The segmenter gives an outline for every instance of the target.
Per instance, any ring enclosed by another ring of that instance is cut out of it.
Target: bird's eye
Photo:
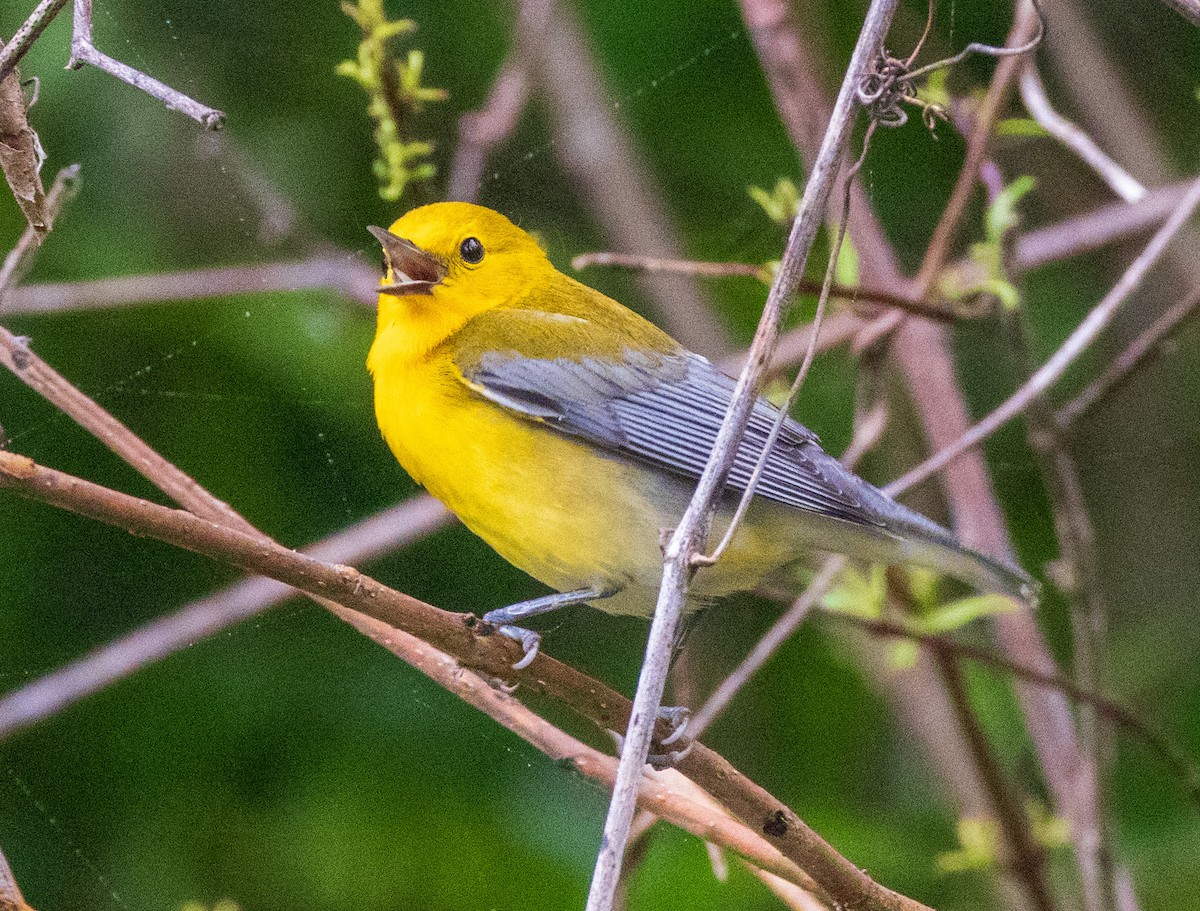
[[[460,244],[460,254],[463,260],[470,264],[478,264],[482,259],[485,252],[482,244],[476,237],[468,237]]]

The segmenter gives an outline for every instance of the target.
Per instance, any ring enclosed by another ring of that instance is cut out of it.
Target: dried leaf
[[[26,113],[25,100],[15,68],[0,83],[0,169],[30,225],[40,232],[47,230],[43,209],[44,191],[40,174],[45,157],[38,136],[29,125]]]

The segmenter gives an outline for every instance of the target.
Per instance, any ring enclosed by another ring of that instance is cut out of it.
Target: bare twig
[[[934,661],[945,684],[960,725],[972,750],[973,758],[990,796],[993,810],[1008,843],[1010,864],[1023,886],[1032,905],[1040,911],[1052,911],[1055,906],[1046,875],[1045,850],[1033,839],[1024,808],[1008,788],[1003,771],[982,727],[972,708],[960,665],[950,652],[935,645],[931,649]]]
[[[835,556],[826,559],[803,593],[757,642],[754,647],[738,665],[717,687],[690,720],[688,731],[690,736],[698,738],[725,709],[743,686],[795,632],[831,587],[846,564],[845,557]]]
[[[11,312],[5,305],[14,284],[18,282],[30,264],[31,257],[38,247],[44,234],[53,227],[54,221],[64,205],[68,203],[78,191],[80,165],[71,165],[59,171],[43,203],[44,224],[39,228],[31,224],[27,226],[18,242],[6,256],[0,268],[0,309]]]
[[[249,578],[157,619],[69,664],[26,685],[0,699],[0,739],[54,715],[77,702],[150,665],[297,595],[293,588],[264,576]],[[360,565],[418,539],[448,524],[450,517],[440,503],[423,494],[366,519],[302,551],[321,561]]]
[[[764,266],[734,262],[704,262],[671,259],[613,252],[592,252],[576,255],[571,262],[572,268],[580,270],[595,266],[612,266],[645,271],[695,275],[709,277],[750,277],[770,284],[770,273]],[[949,306],[931,301],[917,301],[879,289],[862,287],[851,287],[831,282],[829,293],[831,297],[854,303],[859,301],[902,309],[941,322],[952,322],[964,316]],[[797,284],[797,292],[804,294],[819,294],[823,284],[802,278]]]
[[[1120,202],[1110,203],[1058,223],[1031,230],[1017,237],[1014,244],[1013,267],[1018,272],[1031,270],[1043,265],[1080,255],[1113,243],[1143,234],[1156,227],[1176,208],[1180,200],[1192,185],[1192,181],[1183,181],[1152,189],[1140,202],[1131,204]]]
[[[1030,377],[1012,396],[953,443],[887,486],[886,491],[891,495],[896,496],[927,479],[965,452],[977,445],[1009,420],[1021,413],[1033,399],[1042,394],[1061,378],[1066,369],[1090,346],[1109,323],[1119,307],[1135,289],[1200,203],[1200,180],[1197,180],[1176,209],[1110,291],[1093,309],[1049,360]]]
[[[809,177],[776,279],[769,292],[747,367],[743,370],[708,463],[698,483],[697,490],[665,549],[663,578],[634,704],[633,723],[628,731],[587,905],[588,911],[610,911],[633,809],[634,788],[648,753],[654,719],[660,704],[670,656],[687,593],[693,555],[702,551],[716,506],[748,421],[761,375],[770,359],[782,315],[792,297],[824,215],[839,162],[846,149],[856,105],[855,91],[862,74],[881,46],[896,5],[895,0],[874,0],[869,8],[834,108],[834,112]]]
[[[178,111],[195,120],[207,129],[220,129],[224,124],[225,116],[223,112],[204,105],[159,81],[99,51],[93,43],[92,32],[92,0],[75,0],[71,54],[67,69],[77,69],[86,64],[92,65],[129,84],[162,102],[167,109]]]
[[[1059,428],[1065,430],[1072,427],[1101,400],[1119,388],[1141,367],[1159,352],[1200,306],[1200,292],[1193,292],[1190,296],[1178,301],[1135,338],[1121,354],[1096,378],[1079,393],[1058,410],[1055,420]]]
[[[11,40],[0,51],[0,82],[12,70],[57,14],[69,0],[42,0],[18,29]]]
[[[54,283],[19,287],[10,293],[5,310],[7,314],[39,314],[88,309],[119,308],[143,304],[277,291],[327,289],[335,291],[354,302],[373,309],[378,299],[379,271],[351,253],[340,255],[321,254],[309,259],[244,266],[210,268],[94,280],[86,282]]]
[[[1163,0],[1164,3],[1186,19],[1194,26],[1200,27],[1200,0]]]
[[[1147,195],[1147,190],[1121,166],[1103,151],[1090,135],[1055,110],[1049,100],[1034,60],[1028,59],[1022,68],[1019,83],[1022,100],[1037,123],[1074,153],[1108,185],[1116,195],[1128,203],[1138,202]]]

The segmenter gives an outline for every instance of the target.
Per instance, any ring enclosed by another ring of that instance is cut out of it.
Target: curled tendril
[[[878,56],[872,68],[860,78],[856,91],[858,99],[878,124],[887,127],[900,127],[907,123],[908,115],[901,105],[908,104],[921,108],[923,124],[932,132],[938,120],[946,120],[946,114],[942,106],[919,100],[915,82],[918,78],[958,63],[974,53],[1001,58],[1029,53],[1043,41],[1046,33],[1045,17],[1038,0],[1031,0],[1038,17],[1038,32],[1026,43],[1016,47],[999,47],[973,42],[954,56],[913,69],[912,65],[928,33],[932,20],[932,1],[925,34],[907,60],[894,57],[885,50]]]

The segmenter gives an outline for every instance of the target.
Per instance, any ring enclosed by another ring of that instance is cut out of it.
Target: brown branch
[[[1121,354],[1096,378],[1079,393],[1059,409],[1054,421],[1061,430],[1070,429],[1100,401],[1121,387],[1143,366],[1164,349],[1165,345],[1195,312],[1200,306],[1200,290],[1178,301],[1135,338]]]
[[[92,65],[129,84],[162,102],[167,109],[180,112],[195,120],[207,129],[214,130],[222,128],[225,118],[225,113],[204,105],[163,83],[103,53],[94,45],[92,35],[92,0],[75,0],[71,53],[67,69],[77,69],[86,64]]]
[[[511,665],[522,655],[521,646],[505,637],[487,634],[472,615],[446,612],[389,588],[347,566],[330,564],[279,546],[257,533],[248,533],[183,511],[160,506],[38,465],[22,455],[0,451],[0,488],[145,536],[281,581],[322,601],[332,600],[343,607],[419,639],[483,675],[525,685],[562,703],[602,728],[625,729],[631,709],[629,701],[604,685],[541,652],[529,667],[517,672]],[[748,780],[718,755],[698,743],[678,768],[747,824],[761,825],[769,842],[803,869],[834,898],[857,908],[893,911],[913,911],[924,907],[875,883],[832,848],[772,796]],[[670,730],[662,723],[658,733],[665,737]],[[384,629],[380,634],[385,639],[393,634]]]
[[[964,433],[952,444],[941,449],[930,458],[884,488],[890,495],[897,496],[935,474],[965,452],[976,446],[1008,421],[1022,413],[1031,402],[1055,384],[1071,364],[1086,351],[1111,321],[1118,308],[1138,286],[1148,271],[1158,260],[1176,233],[1185,225],[1200,202],[1200,180],[1197,180],[1171,216],[1127,269],[1116,284],[1092,310],[1053,355],[1012,396]]]
[[[1195,26],[1200,27],[1200,0],[1163,0],[1164,3]]]
[[[0,911],[33,911],[32,907],[25,901],[11,868],[4,854],[0,850]]]
[[[298,595],[292,587],[259,575],[244,580],[155,620],[0,698],[0,740],[56,714],[85,698],[175,653]],[[370,517],[301,551],[324,562],[363,564],[421,538],[448,524],[451,518],[442,504],[423,494]]]
[[[748,277],[770,284],[770,273],[767,268],[751,264],[732,262],[700,262],[612,252],[590,252],[575,256],[571,261],[572,269],[579,270],[595,266],[612,266],[642,271],[693,275],[709,277]],[[917,301],[879,289],[863,287],[850,287],[834,283],[830,287],[830,296],[854,303],[858,301],[897,308],[941,322],[953,322],[965,316],[952,308],[932,301]],[[819,294],[823,283],[802,278],[796,284],[797,294]]]
[[[1008,846],[1010,856],[1008,860],[1033,907],[1042,911],[1053,911],[1055,905],[1046,876],[1046,858],[1044,849],[1033,839],[1024,808],[1008,788],[1003,771],[972,707],[961,667],[951,652],[934,645],[931,649],[934,662],[945,685],[958,720],[972,751],[973,759],[991,799],[992,808]]]

